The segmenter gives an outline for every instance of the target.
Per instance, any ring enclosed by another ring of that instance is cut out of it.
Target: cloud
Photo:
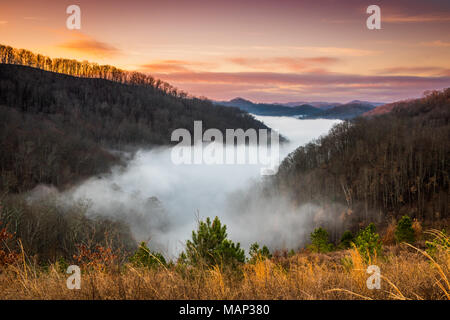
[[[263,102],[283,101],[299,99],[303,101],[312,101],[316,99],[344,102],[348,101],[350,97],[361,100],[375,100],[387,102],[408,98],[419,97],[425,90],[442,89],[450,86],[450,76],[442,69],[442,75],[433,77],[421,76],[391,75],[360,75],[333,73],[305,73],[301,74],[287,73],[253,72],[224,73],[216,72],[187,72],[153,75],[195,95],[205,95],[213,99],[224,100],[240,96]]]
[[[140,69],[147,72],[158,73],[158,72],[162,73],[185,72],[190,72],[193,68],[204,67],[211,67],[213,64],[200,62],[195,62],[183,60],[159,60],[147,64],[141,65]]]
[[[323,74],[309,73],[300,74],[288,73],[258,72],[239,72],[233,73],[211,72],[182,72],[178,73],[173,73],[166,76],[166,80],[203,83],[232,83],[255,84],[295,85],[312,86],[339,85],[343,86],[359,84],[379,86],[380,85],[401,85],[427,83],[449,83],[449,78],[408,76],[369,76],[348,74],[334,73]]]
[[[4,25],[8,23],[8,21],[0,20],[0,25]]]
[[[355,48],[333,47],[328,47],[306,46],[302,46],[300,47],[292,47],[293,49],[300,50],[309,50],[328,55],[332,54],[333,55],[339,55],[353,57],[366,56],[370,56],[380,54],[380,51],[360,49]]]
[[[338,58],[332,57],[323,56],[321,57],[298,58],[288,57],[257,58],[247,58],[237,57],[229,58],[228,61],[238,65],[261,70],[273,70],[274,68],[281,69],[298,72],[301,71],[305,71],[314,66],[319,65],[327,65],[335,63],[340,60]]]
[[[253,57],[248,58],[238,57],[226,58],[224,62],[230,63],[260,71],[280,70],[297,72],[304,71],[311,71],[313,70],[322,73],[328,72],[324,68],[320,68],[317,66],[329,65],[335,63],[340,60],[338,58],[323,56],[317,57],[300,58],[286,57],[259,58]],[[140,65],[139,69],[146,72],[166,74],[177,73],[191,73],[200,72],[200,70],[210,70],[218,65],[218,64],[210,62],[201,62],[181,60],[157,60],[146,64]]]
[[[450,16],[447,14],[419,14],[415,15],[395,14],[391,14],[393,15],[382,16],[382,22],[395,23],[420,23],[443,22],[450,22]]]
[[[80,33],[75,33],[74,39],[64,43],[58,45],[58,47],[98,57],[108,57],[115,56],[121,53],[121,51],[113,46],[109,44],[99,41],[87,35]]]
[[[446,42],[439,40],[435,40],[437,41],[427,42],[422,42],[419,44],[423,46],[436,47],[450,47],[450,42]]]
[[[377,70],[377,74],[394,74],[396,75],[427,74],[431,76],[437,76],[448,75],[450,69],[441,67],[431,66],[425,66],[421,67],[396,67],[388,68]]]
[[[45,21],[46,19],[46,18],[35,16],[27,16],[22,18],[25,20],[36,21]]]

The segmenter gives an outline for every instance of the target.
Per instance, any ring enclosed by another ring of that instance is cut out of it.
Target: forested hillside
[[[450,165],[450,88],[440,92],[432,92],[423,98],[411,101],[387,114],[370,118],[358,118],[351,122],[347,121],[335,126],[328,135],[297,149],[282,162],[277,175],[273,181],[275,190],[281,194],[286,195],[296,204],[315,203],[320,205],[340,203],[349,209],[340,218],[347,221],[346,226],[353,226],[376,217],[385,222],[389,221],[388,216],[396,217],[406,214],[424,221],[434,221],[449,217],[450,211],[449,177]]]
[[[128,84],[108,80],[92,78],[80,78],[18,65],[0,64],[0,161],[1,187],[16,192],[24,191],[40,183],[46,183],[61,186],[81,178],[107,170],[112,163],[117,163],[117,157],[106,151],[106,147],[121,150],[133,146],[145,146],[169,144],[172,131],[179,127],[193,131],[193,120],[202,120],[204,129],[217,128],[223,131],[228,128],[268,128],[240,109],[214,106],[208,101],[195,98],[188,98],[168,93],[153,86]]]

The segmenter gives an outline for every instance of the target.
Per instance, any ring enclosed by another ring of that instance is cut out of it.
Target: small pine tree
[[[136,251],[133,256],[129,259],[132,264],[137,267],[142,267],[153,268],[161,265],[166,266],[166,261],[162,254],[155,252],[150,251],[148,247],[145,242],[141,242],[139,247]]]
[[[415,242],[415,232],[413,228],[412,220],[409,216],[405,215],[399,220],[399,221],[396,228],[395,235],[397,242],[404,242],[411,243],[411,244]]]
[[[348,230],[343,233],[341,238],[339,247],[343,249],[349,249],[354,241],[354,236],[351,231]]]
[[[376,227],[372,222],[368,227],[360,231],[356,237],[354,243],[356,247],[360,254],[364,259],[367,263],[371,257],[376,256],[380,256],[382,252],[382,243],[380,237],[378,233],[376,233]]]
[[[196,266],[203,264],[209,267],[216,265],[235,267],[239,264],[245,262],[245,253],[243,249],[241,249],[239,243],[235,244],[231,240],[227,239],[226,225],[222,225],[218,217],[216,217],[212,223],[209,217],[205,221],[207,222],[200,221],[198,227],[197,232],[193,231],[192,234],[192,240],[188,240],[186,244],[186,251],[181,254],[180,260],[188,264]]]
[[[316,229],[312,232],[310,236],[311,240],[311,244],[308,248],[314,252],[317,252],[324,253],[332,251],[334,247],[332,243],[329,242],[329,237],[328,232],[324,229],[320,227]]]
[[[272,256],[267,246],[264,245],[260,250],[259,244],[255,242],[250,247],[249,253],[250,255],[249,263],[255,263],[259,258],[259,260],[263,260],[272,258]]]

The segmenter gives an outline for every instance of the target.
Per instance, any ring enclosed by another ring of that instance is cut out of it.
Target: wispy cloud
[[[155,73],[162,73],[185,72],[192,72],[193,70],[198,68],[213,67],[213,64],[209,63],[189,61],[185,60],[158,60],[149,63],[141,65],[140,68],[143,71]]]
[[[328,65],[333,64],[339,61],[339,59],[334,57],[329,57],[324,56],[320,57],[310,57],[306,58],[282,57],[260,58],[254,57],[250,58],[246,58],[238,57],[229,58],[228,61],[238,65],[260,70],[262,71],[273,70],[274,68],[297,72],[303,71],[310,71],[311,68],[315,68],[319,65]]]
[[[267,58],[249,57],[236,57],[226,58],[212,62],[204,62],[181,60],[159,60],[153,61],[147,64],[140,65],[139,69],[146,72],[170,74],[171,73],[182,73],[201,72],[211,70],[225,64],[234,64],[247,69],[256,70],[260,72],[265,72],[275,70],[279,72],[311,72],[324,73],[329,72],[323,66],[331,65],[341,60],[335,57],[319,56],[317,57],[298,58],[292,57],[271,57]]]
[[[228,99],[237,96],[241,96],[267,102],[290,99],[319,99],[325,96],[329,99],[339,101],[347,101],[349,96],[361,99],[369,99],[384,101],[392,101],[406,97],[420,96],[425,90],[440,89],[450,86],[450,75],[430,77],[425,76],[379,75],[368,76],[349,74],[331,73],[305,73],[301,74],[287,73],[253,72],[224,73],[216,72],[181,72],[168,74],[156,74],[154,75],[177,86],[183,87],[193,94],[200,94],[221,99]]]
[[[378,74],[403,75],[411,75],[426,74],[430,76],[437,76],[448,75],[450,69],[442,67],[432,66],[415,66],[413,67],[395,67],[387,68],[376,70],[377,75]]]
[[[47,20],[46,18],[37,16],[27,16],[22,18],[25,20],[34,21],[43,21]]]
[[[329,47],[307,46],[303,46],[301,47],[293,47],[294,49],[305,50],[309,50],[317,52],[321,54],[330,55],[339,55],[352,57],[363,56],[368,56],[377,55],[381,53],[380,51],[353,48],[339,47]]]
[[[426,42],[422,42],[419,44],[423,46],[436,47],[450,47],[450,42],[440,41],[442,40],[435,40],[437,41]]]
[[[101,57],[109,57],[118,55],[121,51],[115,47],[111,45],[104,42],[99,41],[87,35],[80,33],[76,33],[73,40],[58,45],[59,48],[67,49],[94,56]]]
[[[0,21],[0,25],[6,25],[8,22],[9,21],[1,20]]]
[[[431,84],[442,85],[450,83],[450,78],[446,77],[430,77],[408,76],[380,76],[382,75],[368,76],[336,73],[328,74],[305,73],[305,74],[258,72],[242,72],[232,73],[210,72],[194,72],[190,73],[184,72],[179,73],[174,73],[166,75],[166,79],[180,82],[221,83],[265,84],[280,85],[324,86],[330,85],[343,86],[363,85],[372,87],[398,85],[410,85]]]
[[[419,14],[415,15],[397,14],[388,15],[382,16],[382,22],[395,23],[420,23],[441,22],[450,22],[450,16],[447,14]]]

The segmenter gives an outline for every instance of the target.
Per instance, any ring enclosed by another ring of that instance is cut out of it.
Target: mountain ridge
[[[241,97],[237,97],[228,101],[211,101],[216,105],[220,105],[228,107],[236,107],[252,114],[263,116],[283,116],[298,117],[304,119],[318,119],[322,118],[327,119],[339,119],[341,120],[352,119],[365,113],[373,109],[378,105],[382,105],[383,103],[376,102],[372,103],[367,101],[353,100],[347,103],[339,103],[317,102],[314,103],[315,105],[308,103],[302,103],[298,105],[293,105],[293,103],[282,104],[276,103],[255,103]]]

